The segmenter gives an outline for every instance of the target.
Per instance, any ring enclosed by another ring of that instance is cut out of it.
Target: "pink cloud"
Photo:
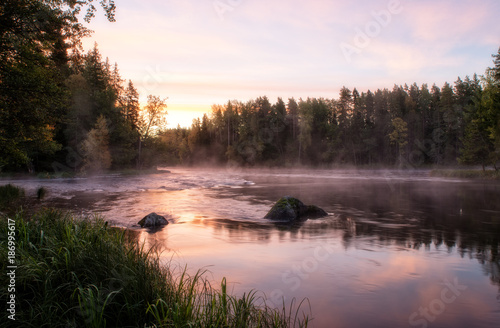
[[[433,2],[431,6],[426,2],[412,2],[405,5],[405,9],[412,13],[405,15],[405,20],[412,30],[412,35],[415,41],[435,43],[433,42],[452,44],[463,42],[464,38],[479,40],[488,35],[488,31],[496,28],[489,23],[499,14],[498,5],[494,6],[491,2],[475,1],[451,1]]]

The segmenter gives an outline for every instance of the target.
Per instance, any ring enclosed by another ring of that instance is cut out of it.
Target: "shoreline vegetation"
[[[7,327],[212,327],[307,327],[310,320],[310,308],[306,299],[299,303],[294,301],[277,309],[266,304],[266,298],[253,290],[238,296],[228,295],[225,277],[219,285],[215,288],[205,276],[206,271],[200,269],[193,275],[189,275],[186,268],[177,268],[160,263],[160,247],[145,248],[127,230],[109,226],[107,222],[100,216],[79,217],[63,211],[52,209],[43,209],[31,215],[19,207],[25,194],[23,189],[10,185],[0,186],[0,253],[2,260],[2,272],[7,272],[8,258],[7,236],[10,230],[7,222],[15,222],[15,320],[2,320]],[[9,276],[4,274],[0,279],[4,287],[9,285]],[[1,289],[2,300],[9,297],[7,289]]]
[[[430,171],[430,177],[458,178],[472,179],[491,180],[500,180],[500,171],[494,170],[488,170],[476,169],[478,170],[470,169],[434,169]]]

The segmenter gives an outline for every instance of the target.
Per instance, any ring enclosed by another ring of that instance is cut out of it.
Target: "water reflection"
[[[319,205],[333,214],[327,218],[289,226],[253,223],[249,225],[223,220],[210,220],[205,223],[220,235],[226,230],[230,239],[266,243],[274,248],[273,237],[284,243],[303,243],[304,247],[310,243],[340,241],[345,253],[333,256],[327,267],[333,267],[329,273],[324,267],[317,270],[325,275],[310,274],[322,284],[333,284],[334,289],[324,288],[307,281],[307,293],[284,292],[291,296],[313,296],[315,308],[328,314],[321,313],[315,322],[320,326],[328,326],[334,319],[338,327],[367,326],[420,326],[424,321],[434,327],[496,327],[500,319],[500,292],[498,242],[500,234],[500,189],[496,183],[481,182],[400,180],[396,181],[371,180],[337,181],[319,181],[309,177],[305,179],[280,176],[259,181],[259,177],[251,176],[256,186],[243,189],[238,194],[250,195],[261,201],[272,201],[283,195],[293,195],[308,203]],[[448,305],[439,299],[445,282],[455,281],[468,287],[457,301]],[[259,282],[260,287],[280,285],[288,288],[283,278]],[[296,262],[308,257],[307,252],[288,246],[291,252],[297,251]],[[418,311],[431,305],[429,317],[423,317]],[[288,270],[286,266],[276,274],[279,278]],[[232,198],[231,192],[217,197]],[[488,281],[496,287],[494,294]],[[298,271],[296,279],[305,273]],[[416,310],[418,315],[409,320]],[[441,302],[447,306],[439,309]],[[481,279],[484,274],[489,280]]]
[[[182,267],[186,264],[195,271],[202,267],[209,268],[216,282],[226,276],[233,292],[240,293],[253,289],[262,290],[279,307],[281,295],[288,300],[309,297],[313,310],[313,327],[421,327],[424,323],[432,327],[497,327],[500,320],[500,262],[498,253],[500,230],[500,187],[499,183],[430,179],[421,172],[417,175],[340,173],[327,171],[279,172],[242,172],[235,174],[216,172],[197,172],[193,170],[153,178],[111,178],[94,186],[91,182],[53,185],[56,196],[47,201],[62,207],[101,211],[111,222],[135,230],[138,240],[148,245],[160,245],[165,263],[177,263]],[[331,214],[327,217],[291,225],[275,224],[262,219],[274,202],[285,194],[297,197],[305,203],[318,205]],[[171,224],[157,231],[137,228],[136,221],[152,211],[172,217]],[[443,289],[456,282],[457,286],[467,286],[457,295]],[[429,318],[420,312],[429,310]]]
[[[231,242],[271,243],[273,236],[277,236],[280,241],[292,241],[296,240],[317,241],[326,236],[339,236],[342,241],[342,245],[345,250],[353,249],[367,249],[367,247],[388,248],[400,251],[407,250],[423,250],[428,253],[444,251],[449,254],[457,253],[463,258],[476,259],[483,267],[483,272],[488,275],[493,283],[500,287],[500,262],[498,254],[498,238],[500,231],[497,224],[496,229],[485,230],[481,225],[475,226],[463,221],[453,221],[457,224],[441,224],[429,227],[426,220],[413,220],[411,224],[398,224],[399,220],[406,222],[404,217],[398,216],[388,224],[386,219],[380,223],[372,219],[363,220],[344,215],[333,215],[326,218],[308,221],[290,225],[266,223],[249,222],[227,219],[201,219],[193,220],[191,224],[200,224],[213,230],[214,235],[223,236]],[[403,259],[398,259],[403,267],[412,267]]]

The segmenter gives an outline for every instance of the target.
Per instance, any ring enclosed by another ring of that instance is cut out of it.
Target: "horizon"
[[[311,3],[294,0],[269,3],[256,0],[216,0],[199,3],[192,1],[149,1],[145,3],[133,0],[119,3],[116,10],[116,22],[110,24],[101,13],[87,26],[95,32],[83,41],[85,52],[96,43],[103,57],[117,63],[123,79],[132,81],[140,93],[140,100],[143,104],[150,93],[168,99],[167,119],[170,129],[179,125],[189,127],[193,119],[210,113],[212,105],[226,103],[230,100],[248,101],[265,95],[272,101],[278,98],[336,98],[342,86],[363,92],[415,83],[441,86],[475,74],[482,75],[492,64],[492,54],[496,53],[500,44],[500,27],[496,22],[500,9],[500,3],[492,0],[477,2],[468,1],[414,2],[410,0],[364,1],[348,4],[338,1],[318,1]]]

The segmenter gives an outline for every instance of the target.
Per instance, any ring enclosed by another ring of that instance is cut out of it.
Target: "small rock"
[[[164,217],[153,212],[149,214],[137,223],[142,227],[155,227],[164,225],[168,225],[168,221]]]

